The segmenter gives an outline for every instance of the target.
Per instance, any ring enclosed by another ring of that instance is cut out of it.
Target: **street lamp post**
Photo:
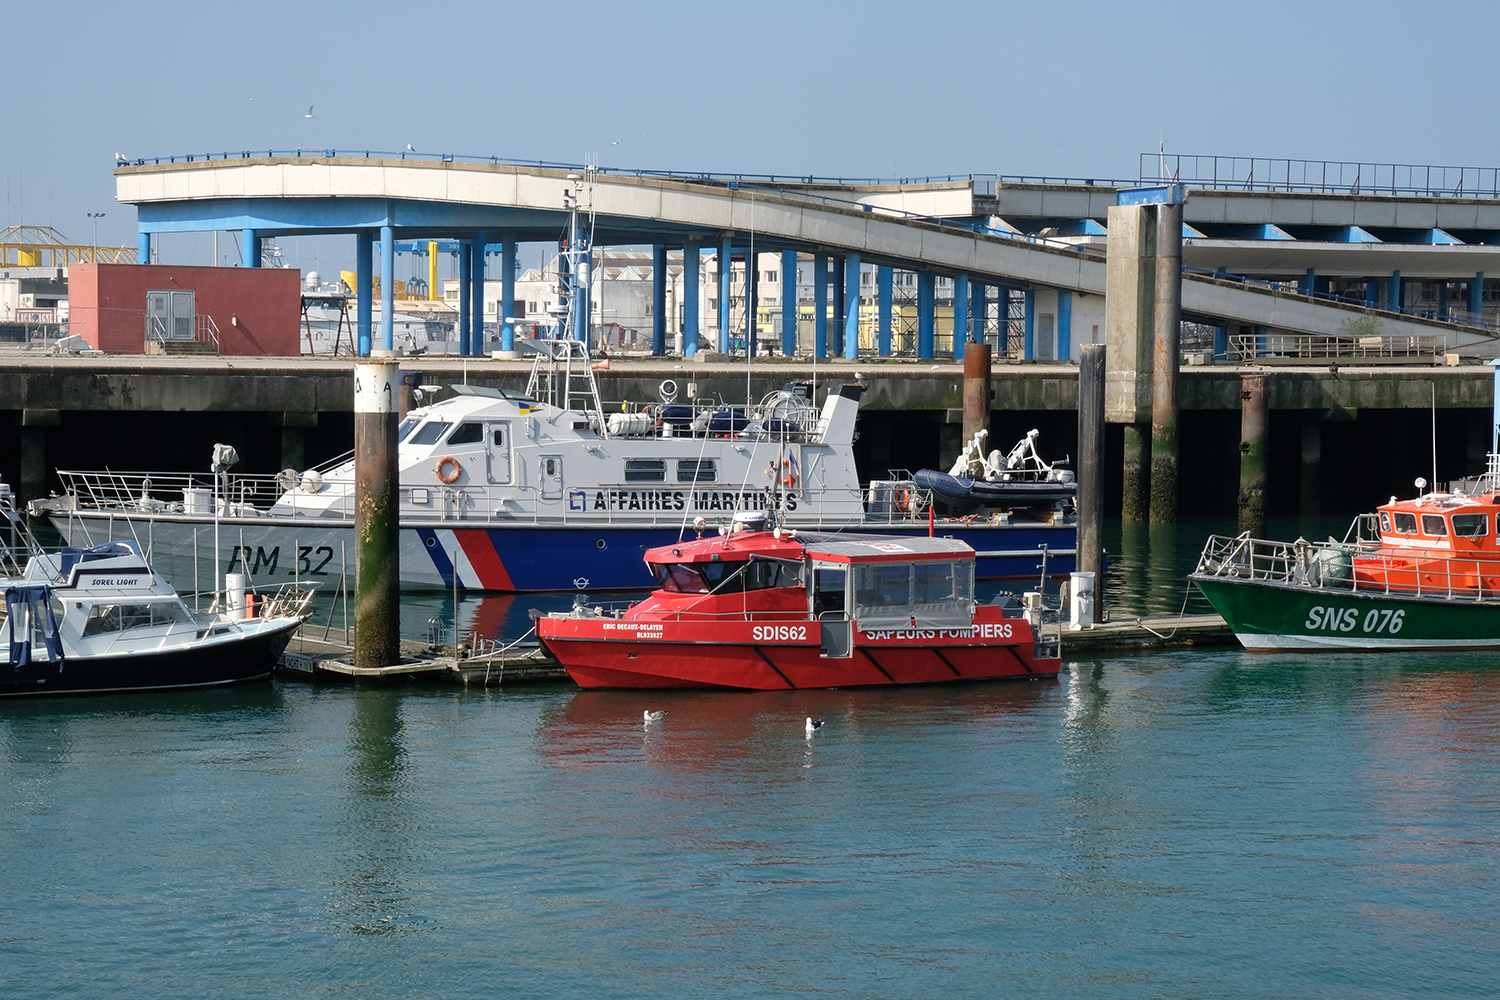
[[[97,213],[89,212],[86,215],[93,220],[93,238],[92,257],[91,262],[97,264],[97,231],[98,219],[104,217],[106,213],[102,212]]]

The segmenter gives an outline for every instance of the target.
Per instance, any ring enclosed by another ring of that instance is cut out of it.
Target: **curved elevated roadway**
[[[179,158],[177,162],[148,162],[116,168],[118,201],[137,206],[141,234],[240,229],[259,237],[368,232],[388,225],[398,240],[438,238],[479,231],[523,241],[556,239],[566,223],[565,194],[577,185],[566,168],[411,158],[330,156]],[[974,281],[1008,287],[1046,287],[1103,295],[1106,263],[1099,253],[912,214],[886,185],[878,198],[858,187],[763,185],[724,180],[590,171],[582,206],[595,212],[595,244],[712,244],[732,233],[738,250],[753,238],[755,249],[859,254],[863,262],[944,274],[966,274]],[[1494,345],[1490,332],[1359,305],[1325,302],[1301,295],[1188,273],[1183,284],[1183,317],[1216,324],[1245,324],[1298,333],[1334,335],[1353,317],[1378,315],[1382,334],[1399,336],[1446,335],[1451,351]]]

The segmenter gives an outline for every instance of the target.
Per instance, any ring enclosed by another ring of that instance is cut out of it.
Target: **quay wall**
[[[0,476],[26,498],[59,489],[56,468],[204,472],[213,443],[232,443],[244,458],[238,471],[265,472],[316,465],[352,447],[352,380],[349,362],[310,359],[86,358],[26,359],[0,356],[0,420],[15,429],[0,453]],[[1433,429],[1436,425],[1439,481],[1479,472],[1488,448],[1493,379],[1489,366],[1266,370],[1269,379],[1272,511],[1357,510],[1409,490],[1415,476],[1433,476]],[[890,469],[948,468],[961,445],[963,378],[958,364],[754,364],[704,364],[615,360],[610,370],[595,373],[606,402],[656,403],[663,379],[676,380],[681,393],[739,403],[798,380],[866,383],[855,454],[863,479],[884,477]],[[1248,369],[1224,366],[1184,367],[1180,387],[1183,514],[1232,512],[1237,479],[1241,378]],[[1077,455],[1077,369],[1070,365],[996,365],[988,448],[1006,450],[1031,428],[1041,429],[1040,451],[1051,459]],[[429,385],[463,383],[518,389],[525,386],[529,365],[450,358],[402,360]],[[1106,511],[1119,512],[1121,425],[1110,425],[1105,443]]]

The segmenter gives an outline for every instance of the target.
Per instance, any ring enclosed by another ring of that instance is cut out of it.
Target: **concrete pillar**
[[[979,430],[988,428],[991,408],[991,352],[988,344],[970,343],[963,358],[964,372],[963,395],[963,442],[965,446]]]
[[[1369,307],[1375,307],[1379,300],[1379,291],[1380,283],[1376,281],[1366,281],[1365,305]]]
[[[1154,338],[1152,387],[1151,502],[1150,520],[1154,524],[1176,523],[1177,515],[1178,465],[1178,386],[1180,355],[1182,204],[1157,205],[1157,249],[1154,290]]]
[[[506,358],[515,351],[514,336],[515,302],[515,283],[517,256],[517,246],[515,236],[510,233],[503,233],[501,238],[502,252],[501,297],[500,309],[497,316],[501,338],[500,348]]]
[[[859,351],[859,325],[861,294],[861,257],[856,253],[848,253],[845,259],[845,280],[847,311],[843,336],[844,358],[857,360]]]
[[[1122,507],[1127,520],[1147,517],[1146,466],[1149,445],[1141,437],[1139,428],[1152,420],[1157,265],[1157,205],[1128,205],[1109,208],[1105,309],[1105,334],[1109,363],[1106,375],[1106,420],[1126,426],[1125,453],[1126,489]]]
[[[394,273],[394,232],[392,226],[381,226],[382,255],[382,305],[380,347],[384,350],[393,350],[395,280]]]
[[[1240,484],[1238,498],[1238,525],[1240,532],[1250,532],[1252,537],[1263,537],[1265,533],[1266,486],[1268,462],[1267,443],[1268,414],[1266,376],[1262,374],[1248,374],[1242,377],[1242,412],[1240,454]]]
[[[814,357],[820,360],[827,357],[828,258],[826,254],[814,253]]]
[[[151,234],[147,232],[138,232],[138,263],[143,264],[148,264],[152,263],[151,256]]]
[[[20,429],[20,464],[16,498],[18,509],[27,500],[45,497],[47,492],[46,426],[26,425],[26,414],[23,410],[23,425]]]
[[[1126,424],[1124,428],[1123,462],[1122,517],[1125,521],[1146,521],[1149,515],[1149,478],[1147,473],[1149,461],[1149,426],[1144,424]]]
[[[955,360],[962,360],[964,356],[965,346],[969,339],[970,318],[969,313],[969,284],[967,274],[959,273],[953,277],[953,353]]]
[[[354,665],[361,668],[379,668],[399,662],[399,557],[397,431],[399,366],[392,360],[358,362],[355,367],[355,485],[356,571]]]
[[[893,273],[893,268],[881,265],[877,270],[878,327],[877,332],[879,357],[890,357],[892,352]]]
[[[1060,361],[1067,361],[1072,359],[1071,333],[1071,320],[1072,292],[1068,290],[1058,290],[1057,320],[1057,349],[1056,358]]]
[[[472,247],[470,241],[460,241],[459,250],[458,343],[460,355],[469,355],[468,347],[470,339],[471,320],[470,313],[471,299],[470,284],[472,276]]]
[[[726,354],[730,352],[731,329],[730,324],[730,303],[732,288],[732,254],[731,235],[721,235],[718,258],[719,272],[719,351]]]
[[[834,258],[832,270],[832,306],[833,324],[831,331],[830,356],[835,358],[843,355],[847,307],[846,288],[846,276],[847,258]]]
[[[1024,294],[1024,323],[1023,358],[1029,360],[1034,357],[1035,307],[1035,290],[1026,290]]]
[[[1103,560],[1103,464],[1105,420],[1106,345],[1088,344],[1080,347],[1078,402],[1078,434],[1076,564],[1078,571],[1095,573],[1094,623],[1104,622],[1103,586],[1105,578]]]
[[[689,239],[684,248],[683,289],[683,310],[684,353],[688,358],[696,355],[701,334],[700,299],[701,274],[700,269],[701,258],[699,245]]]
[[[260,239],[255,229],[242,229],[241,247],[242,255],[242,267],[257,268],[261,266],[261,250]]]
[[[1395,270],[1387,282],[1387,307],[1392,310],[1399,310],[1403,304],[1403,282],[1400,270]]]
[[[1476,272],[1475,280],[1469,284],[1468,305],[1468,312],[1477,317],[1482,314],[1484,272]]]
[[[356,235],[356,312],[357,356],[368,357],[372,347],[373,273],[373,233],[368,230],[360,230]]]
[[[481,356],[484,352],[484,298],[486,271],[486,260],[487,234],[482,231],[476,233],[472,253],[473,274],[471,278],[471,326],[468,355]]]
[[[301,426],[293,425],[289,426],[284,423],[281,430],[280,466],[284,469],[295,469],[302,470],[305,466],[305,429]]]
[[[1305,514],[1319,514],[1321,507],[1321,458],[1323,421],[1320,413],[1303,416],[1301,428],[1301,450],[1300,509]]]
[[[935,355],[935,305],[936,275],[929,271],[920,271],[918,275],[918,357],[924,359],[932,359]]]
[[[781,255],[782,354],[786,357],[794,357],[797,350],[798,314],[798,254],[794,251],[784,251]]]

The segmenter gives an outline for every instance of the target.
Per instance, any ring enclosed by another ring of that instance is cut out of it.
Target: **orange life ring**
[[[435,471],[438,479],[445,484],[451,484],[457,480],[462,473],[462,466],[455,458],[448,456],[443,458],[436,464]],[[444,466],[452,465],[452,473],[445,476],[443,472]]]

